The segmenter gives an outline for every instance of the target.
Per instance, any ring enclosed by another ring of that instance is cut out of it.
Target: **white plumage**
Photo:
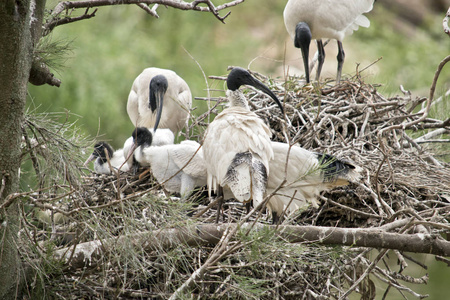
[[[352,164],[329,155],[311,152],[296,145],[290,147],[287,143],[272,142],[272,148],[274,153],[274,157],[269,163],[269,167],[271,171],[269,175],[266,193],[270,194],[281,184],[284,178],[288,179],[285,183],[268,202],[268,207],[272,212],[274,224],[275,223],[291,200],[294,199],[286,210],[287,215],[301,208],[305,208],[310,205],[317,206],[320,192],[331,189],[335,187],[346,185],[350,182],[355,182],[360,178],[361,168]]]
[[[255,113],[250,111],[246,100],[239,87],[244,84],[252,85],[270,95],[277,103],[283,112],[281,104],[275,95],[263,84],[250,75],[247,71],[241,68],[234,68],[229,74],[227,80],[227,96],[231,106],[224,110],[210,123],[204,136],[203,151],[208,173],[207,183],[209,192],[217,190],[220,198],[223,194],[223,188],[229,188],[236,199],[245,203],[252,199],[259,204],[263,199],[269,172],[268,163],[274,157],[270,141],[271,133],[269,128]],[[219,211],[222,205],[219,201]]]
[[[125,172],[129,171],[129,168],[127,164],[125,164],[125,159],[123,153],[123,149],[119,149],[115,151],[107,142],[99,142],[95,144],[93,153],[89,157],[84,164],[86,167],[88,163],[94,160],[94,172],[101,174],[111,174],[110,164],[115,170],[119,170]]]
[[[194,141],[187,140],[177,144],[155,146],[152,141],[153,132],[146,128],[137,128],[133,133],[133,140],[136,147],[134,154],[135,159],[143,166],[150,166],[152,173],[160,184],[162,184],[167,191],[180,193],[183,198],[189,196],[195,187],[206,186],[206,167],[204,162],[202,149],[200,144]],[[159,128],[156,133],[160,130]]]
[[[370,27],[370,21],[362,14],[372,11],[374,0],[289,0],[284,11],[284,20],[286,28],[294,43],[297,48],[301,48],[304,64],[306,81],[309,83],[309,69],[308,65],[309,47],[311,39],[315,39],[317,43],[319,55],[318,60],[318,66],[316,74],[316,80],[320,79],[319,78],[325,55],[321,38],[336,39],[338,44],[338,60],[337,83],[339,83],[342,71],[342,67],[345,55],[342,45],[344,37],[353,33],[359,26],[366,27]]]
[[[127,111],[131,121],[135,127],[160,128],[168,128],[175,133],[181,130],[187,123],[192,105],[192,96],[189,87],[185,81],[173,71],[159,68],[146,68],[134,81],[128,98],[127,107]]]
[[[174,144],[174,135],[171,130],[166,128],[167,129],[159,129],[155,131],[154,129],[148,129],[152,135],[152,145],[155,146],[169,145]],[[125,141],[123,148],[123,155],[127,162],[126,163],[129,169],[136,173],[138,168],[141,166],[135,159],[133,155],[132,155],[135,148],[134,141],[134,137],[132,136]],[[148,166],[147,164],[142,166]]]

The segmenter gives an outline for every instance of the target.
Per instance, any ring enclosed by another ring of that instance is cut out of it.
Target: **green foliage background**
[[[160,19],[155,19],[136,6],[120,6],[100,8],[95,18],[58,27],[48,38],[52,41],[70,42],[71,51],[58,54],[63,67],[53,70],[62,81],[61,88],[46,86],[37,87],[30,85],[28,107],[39,112],[60,112],[66,110],[72,112],[71,121],[76,121],[83,131],[90,136],[109,141],[116,148],[121,147],[133,128],[126,112],[126,103],[129,91],[136,76],[145,68],[153,66],[175,70],[190,86],[194,97],[204,97],[208,95],[207,88],[224,89],[212,80],[204,78],[202,71],[207,75],[226,75],[229,65],[246,67],[273,77],[282,77],[288,66],[291,71],[302,66],[299,49],[295,49],[285,29],[282,14],[286,1],[248,1],[230,9],[232,13],[226,20],[227,25],[220,23],[212,14],[189,11],[181,11],[161,6],[157,9]],[[354,75],[357,62],[362,69],[381,57],[380,61],[361,74],[366,82],[381,83],[380,91],[387,96],[400,93],[399,84],[412,91],[414,95],[428,96],[428,91],[438,64],[450,51],[450,38],[442,33],[442,20],[445,13],[426,16],[424,23],[410,31],[402,31],[394,14],[378,4],[368,16],[371,21],[371,28],[361,29],[344,41],[346,56],[344,74]],[[326,48],[327,56],[325,64],[330,66],[331,71],[324,70],[324,77],[334,77],[336,44],[333,40]],[[449,272],[445,270],[442,274],[430,279],[428,292],[432,295],[431,299],[443,299],[437,293],[445,289],[435,287],[440,278],[449,278]],[[450,67],[446,66],[440,77],[436,97],[450,89]],[[442,104],[445,109],[436,109],[437,118],[449,115],[448,99]],[[200,101],[194,101],[197,115],[205,110],[205,104]],[[52,9],[57,1],[48,1],[48,7]],[[219,90],[213,95],[224,96]],[[213,1],[218,5],[224,1]]]
[[[133,129],[126,112],[126,102],[133,80],[144,68],[152,66],[171,69],[175,71],[189,83],[194,97],[207,97],[207,86],[202,71],[207,75],[226,75],[229,65],[247,67],[273,77],[282,76],[288,67],[291,71],[303,68],[299,50],[294,47],[285,29],[282,14],[286,1],[248,1],[231,9],[231,14],[223,25],[210,13],[177,10],[160,6],[158,10],[160,19],[153,18],[135,5],[99,8],[95,18],[57,27],[49,37],[51,41],[71,42],[72,51],[61,54],[63,67],[55,70],[56,76],[62,80],[61,88],[47,86],[37,87],[30,85],[30,107],[38,107],[38,111],[62,111],[66,109],[75,114],[74,119],[81,117],[78,123],[86,133],[92,136],[101,135],[101,139],[109,140],[115,148],[120,147]],[[395,16],[380,5],[375,5],[374,10],[367,15],[371,20],[371,28],[361,29],[344,41],[346,53],[345,74],[354,74],[358,62],[362,69],[382,56],[381,60],[362,74],[365,81],[383,84],[381,91],[387,94],[400,93],[398,87],[401,83],[405,88],[426,96],[438,63],[449,53],[449,38],[442,33],[442,15],[429,15],[422,26],[415,29],[414,33],[405,34],[396,27]],[[335,54],[336,44],[333,40],[326,48],[327,53],[324,76],[334,78],[336,65]],[[447,67],[441,76],[438,93],[450,88],[450,72]],[[204,112],[204,103],[194,100],[194,106],[199,106],[197,113]],[[48,7],[52,8],[56,1],[49,1]],[[210,87],[223,89],[223,85]],[[223,96],[219,91],[214,95]],[[208,84],[213,84],[213,80],[208,80]]]

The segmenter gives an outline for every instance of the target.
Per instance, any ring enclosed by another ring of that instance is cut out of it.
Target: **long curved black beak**
[[[158,75],[153,77],[149,85],[149,107],[154,114],[155,110],[157,114],[156,119],[154,126],[154,131],[156,131],[158,127],[162,115],[164,96],[168,87],[168,83],[166,77],[162,75]]]
[[[239,88],[242,84],[250,85],[262,91],[268,95],[276,102],[284,116],[284,109],[281,102],[273,92],[265,85],[260,81],[252,76],[249,72],[242,68],[234,68],[229,74],[227,78],[227,85],[229,90],[235,90]]]
[[[132,144],[128,153],[128,155],[125,159],[125,163],[126,162],[131,158],[132,158],[137,147],[137,144],[136,139],[133,139],[133,144]]]
[[[163,105],[163,101],[165,92],[159,91],[157,91],[155,95],[156,100],[158,104],[157,105],[157,112],[156,119],[154,127],[154,131],[156,131],[159,125],[160,120],[162,115]]]
[[[294,43],[295,47],[300,48],[301,50],[304,64],[306,83],[310,83],[309,60],[309,49],[312,36],[310,29],[307,23],[303,22],[300,22],[296,25]]]

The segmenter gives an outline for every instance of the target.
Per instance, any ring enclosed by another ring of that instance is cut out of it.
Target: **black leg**
[[[250,212],[252,204],[252,200],[248,201],[246,204],[245,202],[246,212],[248,214]]]
[[[278,212],[272,211],[272,225],[274,225],[278,224],[279,220],[279,217],[277,213]]]
[[[316,81],[319,82],[319,80],[325,57],[325,53],[323,43],[321,39],[319,39],[316,41],[318,52],[318,65],[316,73]]]
[[[337,54],[338,68],[337,73],[336,84],[339,84],[340,82],[342,71],[343,64],[345,57],[345,53],[343,47],[342,42],[339,41],[337,42],[338,46],[338,56]]]

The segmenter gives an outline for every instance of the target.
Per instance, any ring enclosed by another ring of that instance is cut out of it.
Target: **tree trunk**
[[[0,205],[5,201],[7,196],[17,192],[19,185],[20,151],[21,135],[21,124],[23,119],[27,93],[27,87],[33,55],[33,46],[31,26],[37,23],[35,13],[38,9],[43,11],[45,5],[45,1],[25,0],[2,0],[0,6]],[[0,212],[0,299],[13,299],[20,298],[24,281],[21,261],[18,254],[18,245],[17,240],[19,224],[19,210],[16,202]]]

